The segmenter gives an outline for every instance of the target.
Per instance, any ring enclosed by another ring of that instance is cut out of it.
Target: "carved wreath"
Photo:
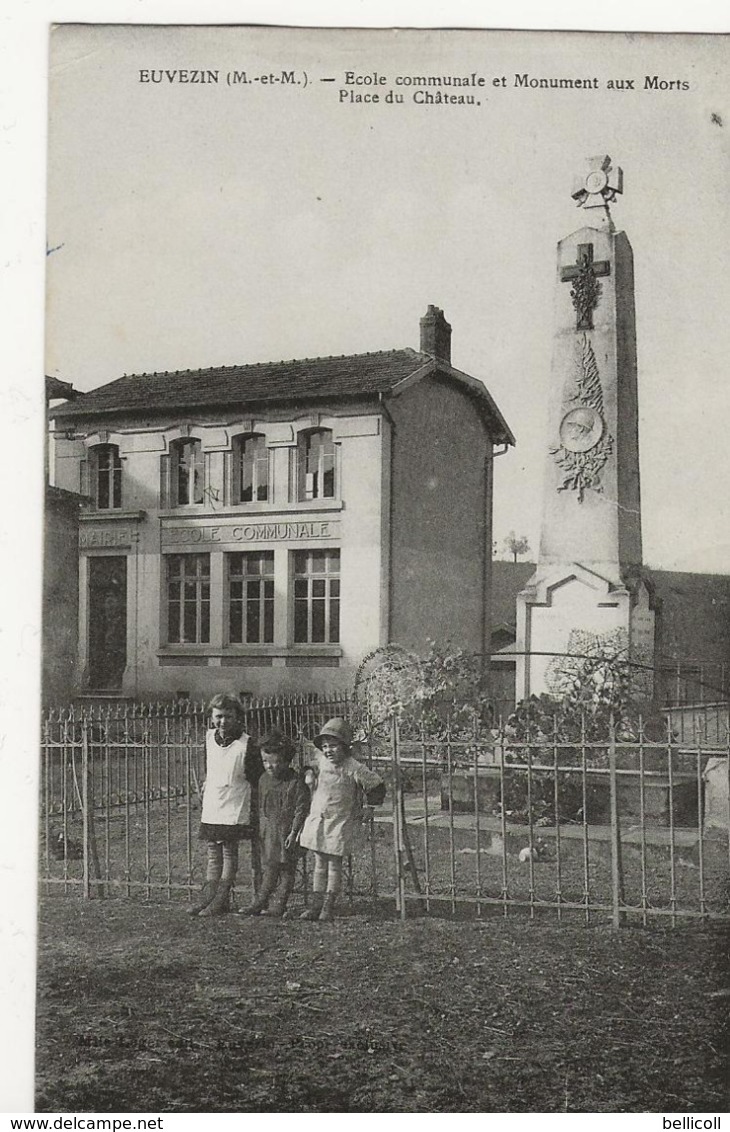
[[[593,329],[592,315],[598,304],[601,293],[601,285],[594,272],[591,260],[586,257],[581,262],[570,292],[571,299],[577,315],[577,329]]]
[[[602,435],[595,445],[586,451],[571,451],[562,444],[551,448],[550,452],[563,472],[563,480],[558,486],[558,491],[573,490],[578,493],[578,502],[582,504],[587,489],[603,492],[601,478],[606,462],[613,451],[614,439],[604,427]],[[578,391],[567,401],[570,407],[584,407],[592,409],[603,419],[603,397],[598,368],[594,351],[585,333],[578,347],[575,368],[575,383]]]

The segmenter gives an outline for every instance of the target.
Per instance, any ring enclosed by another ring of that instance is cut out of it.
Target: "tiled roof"
[[[81,396],[73,406],[63,406],[54,411],[54,417],[143,408],[183,408],[247,402],[264,402],[387,392],[398,382],[428,362],[429,358],[410,349],[356,355],[298,359],[283,361],[125,376]]]
[[[50,414],[55,419],[76,419],[104,414],[144,411],[191,410],[197,408],[274,403],[305,403],[317,399],[388,394],[405,378],[429,366],[450,376],[479,401],[493,423],[493,440],[500,442],[515,443],[512,435],[487,390],[482,384],[436,362],[430,355],[407,348],[363,354],[297,359],[286,361],[125,376],[77,397],[74,403],[56,407]]]
[[[80,508],[80,506],[88,501],[88,497],[82,494],[65,489],[54,485],[46,484],[45,489],[45,502],[47,507],[59,506]]]
[[[71,383],[65,382],[52,375],[45,375],[46,400],[61,399],[73,399],[77,397],[78,393],[73,387]]]
[[[492,625],[494,629],[502,626],[514,628],[516,623],[516,596],[526,585],[535,570],[535,565],[531,562],[517,562],[498,560],[492,561],[491,612]]]

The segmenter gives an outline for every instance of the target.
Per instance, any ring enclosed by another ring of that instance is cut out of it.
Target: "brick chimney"
[[[429,305],[425,316],[420,319],[420,351],[432,356],[437,360],[451,364],[451,326],[446,320],[441,309],[433,305]]]

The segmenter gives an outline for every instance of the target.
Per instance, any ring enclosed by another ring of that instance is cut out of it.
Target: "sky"
[[[419,319],[430,302],[442,308],[452,325],[452,364],[485,381],[516,437],[518,446],[496,464],[494,516],[497,546],[512,529],[538,547],[553,328],[553,285],[557,241],[587,222],[571,198],[573,179],[589,156],[606,152],[624,171],[625,192],[612,209],[615,225],[628,233],[635,254],[644,546],[646,564],[661,568],[730,572],[727,416],[730,407],[726,371],[730,331],[723,285],[728,249],[727,206],[729,109],[725,87],[726,42],[709,37],[429,31],[215,28],[60,28],[52,36],[48,168],[46,370],[84,391],[126,374],[419,346]],[[395,84],[396,76],[483,75],[486,86],[465,88],[480,105],[415,105],[412,86]],[[219,85],[140,82],[140,70],[217,69]],[[545,90],[515,86],[516,76],[598,79],[598,89]],[[293,70],[300,85],[227,84],[224,77],[237,69],[252,77]],[[689,89],[644,90],[646,75]],[[635,90],[606,89],[608,81],[634,81]],[[387,91],[404,94],[404,104],[385,104]],[[352,102],[377,91],[379,104]],[[373,82],[347,83],[347,72]]]
[[[0,448],[5,507],[0,533],[4,578],[1,626],[0,753],[8,812],[0,826],[2,1021],[0,1028],[0,1107],[15,1113],[32,1111],[37,767],[44,368],[85,391],[123,373],[418,345],[418,321],[429,302],[443,307],[453,327],[453,362],[486,382],[517,438],[517,448],[496,462],[495,517],[500,540],[513,528],[537,545],[552,332],[551,305],[556,242],[582,223],[569,196],[574,169],[589,155],[606,151],[625,171],[625,195],[614,207],[614,220],[631,238],[636,259],[645,556],[655,566],[729,571],[727,329],[724,275],[727,251],[726,39],[642,37],[640,29],[725,31],[727,7],[716,0],[683,0],[661,8],[651,0],[617,0],[601,7],[556,0],[446,0],[207,0],[202,15],[199,0],[104,0],[103,18],[119,23],[238,23],[632,28],[632,35],[523,39],[380,33],[337,41],[306,31],[284,49],[226,32],[192,49],[177,37],[125,32],[110,45],[91,28],[87,44],[54,49],[47,162],[48,29],[51,22],[99,21],[99,0],[5,0],[0,23],[0,161],[4,170],[0,270],[0,315],[6,364],[0,382],[5,442]],[[354,70],[387,74],[477,72],[490,78],[517,73],[634,77],[637,91],[556,93],[492,87],[480,108],[340,105],[341,76]],[[338,79],[300,91],[139,85],[134,72],[145,67],[203,66],[260,70],[271,63]],[[645,73],[689,81],[690,91],[639,92]],[[43,294],[48,281],[48,317],[44,343]]]

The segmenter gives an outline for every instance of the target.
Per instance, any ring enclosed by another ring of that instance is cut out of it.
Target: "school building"
[[[440,309],[430,306],[420,325],[420,348],[122,377],[52,410],[54,481],[57,487],[87,497],[78,524],[78,653],[74,674],[75,690],[141,697],[207,696],[226,688],[258,695],[350,687],[361,658],[390,641],[421,651],[429,639],[454,642],[470,652],[489,651],[493,459],[515,439],[484,384],[450,365],[451,328]]]

